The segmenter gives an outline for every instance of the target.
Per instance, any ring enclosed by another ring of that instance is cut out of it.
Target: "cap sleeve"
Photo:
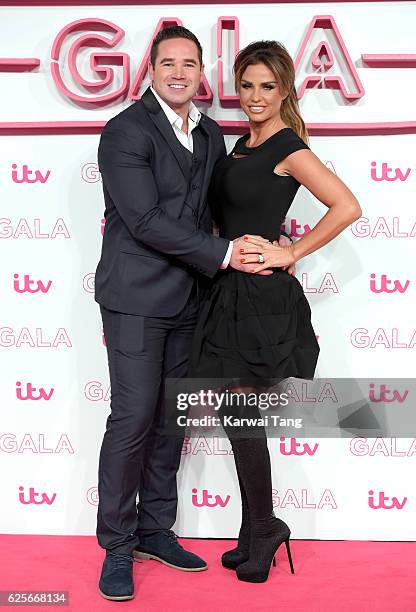
[[[287,131],[283,137],[276,157],[276,164],[291,154],[299,150],[305,149],[310,150],[309,146],[291,129]]]

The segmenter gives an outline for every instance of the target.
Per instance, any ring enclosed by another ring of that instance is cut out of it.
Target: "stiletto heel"
[[[291,572],[293,574],[295,573],[294,570],[290,548],[289,541],[289,537],[285,542],[287,554],[290,566]]]
[[[276,559],[274,555],[272,563],[273,567],[276,567]]]
[[[280,545],[285,541],[289,561],[292,573],[294,573],[293,564],[289,547],[290,529],[286,523],[272,514],[262,519],[256,519],[250,522],[250,537],[249,560],[237,567],[236,573],[239,580],[257,583],[264,582],[267,580],[272,564],[275,565],[275,555]]]

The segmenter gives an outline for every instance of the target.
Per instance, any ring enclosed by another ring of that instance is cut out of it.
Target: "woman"
[[[235,83],[242,109],[248,115],[250,132],[238,140],[229,156],[219,163],[212,179],[210,200],[215,202],[213,213],[221,235],[231,240],[245,234],[257,246],[241,250],[241,261],[246,267],[246,273],[228,269],[216,276],[202,305],[194,339],[190,373],[192,377],[255,379],[260,387],[269,379],[293,377],[313,379],[319,350],[310,319],[310,308],[299,282],[291,273],[294,263],[325,245],[361,215],[360,206],[352,193],[310,150],[307,144],[308,135],[299,111],[294,85],[295,73],[293,63],[286,49],[276,41],[259,41],[251,44],[239,52],[234,65]],[[258,582],[266,581],[276,550],[285,541],[292,571],[289,543],[290,528],[273,514],[270,459],[264,430],[235,432],[233,436],[226,428],[233,449],[242,502],[242,519],[237,548],[223,554],[222,562],[225,567],[236,569],[239,580]],[[329,209],[314,229],[289,246],[279,246],[280,227],[301,183]]]

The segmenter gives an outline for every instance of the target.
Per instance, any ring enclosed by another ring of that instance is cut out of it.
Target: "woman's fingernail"
[[[243,239],[246,241],[248,240],[248,237],[246,236],[245,235]]]
[[[240,261],[242,262],[240,263],[244,263],[245,261],[245,260],[243,257]]]
[[[244,249],[240,249],[240,253],[243,254],[244,253]]]

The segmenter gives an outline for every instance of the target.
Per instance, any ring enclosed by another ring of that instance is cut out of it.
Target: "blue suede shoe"
[[[139,544],[133,552],[133,556],[138,559],[144,560],[151,559],[156,560],[170,567],[180,570],[193,572],[206,570],[208,566],[205,561],[196,555],[187,551],[178,543],[176,534],[170,530],[163,530],[149,535],[140,535]]]
[[[107,552],[103,565],[99,585],[100,594],[105,598],[110,600],[119,601],[129,600],[134,598],[133,570],[133,556],[126,554],[120,554],[113,552]]]

